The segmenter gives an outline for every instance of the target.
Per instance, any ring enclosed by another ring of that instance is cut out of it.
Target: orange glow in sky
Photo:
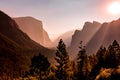
[[[108,9],[109,13],[114,14],[112,15],[116,15],[120,14],[120,2],[113,2],[109,5]]]

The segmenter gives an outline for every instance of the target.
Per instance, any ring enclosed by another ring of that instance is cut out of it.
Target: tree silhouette
[[[42,73],[45,73],[48,69],[50,67],[50,63],[49,63],[47,58],[43,55],[39,54],[38,56],[34,56],[31,60],[30,73],[30,74],[34,75],[38,75],[39,76],[39,80],[42,80]]]
[[[105,68],[113,68],[117,67],[116,52],[113,46],[111,44],[108,48],[107,52],[106,50],[105,59]]]
[[[103,66],[104,64],[104,56],[106,49],[101,47],[100,48],[96,54],[97,62],[97,63],[92,69],[89,75],[88,76],[87,80],[95,80],[96,76],[100,73],[99,72]]]
[[[85,76],[83,70],[84,65],[87,64],[86,61],[87,57],[85,48],[86,47],[82,46],[82,40],[80,43],[80,48],[79,46],[80,50],[81,51],[79,51],[77,60],[79,61],[77,61],[78,65],[78,80],[85,80]]]
[[[112,44],[113,47],[115,52],[116,57],[117,65],[120,65],[120,58],[119,60],[120,56],[120,47],[117,41],[115,39]]]
[[[114,40],[112,44],[112,45],[114,48],[118,48],[119,46],[118,42],[115,40]]]
[[[70,62],[68,54],[66,50],[66,46],[62,40],[61,38],[57,47],[56,55],[55,59],[57,62],[56,68],[57,66],[57,68],[55,72],[55,75],[58,80],[69,80],[70,76],[69,72],[70,68]]]

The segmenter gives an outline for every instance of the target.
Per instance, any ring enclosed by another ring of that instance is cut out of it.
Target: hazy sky
[[[0,0],[0,9],[5,12],[12,17],[25,16],[31,16],[36,18],[42,21],[45,29],[49,34],[51,38],[54,38],[60,34],[65,32],[68,31],[75,29],[81,29],[85,21],[91,21],[91,22],[95,20],[96,21],[102,22],[107,21],[111,21],[120,17],[119,15],[113,15],[108,12],[108,7],[112,2],[116,1],[120,1],[120,0]]]

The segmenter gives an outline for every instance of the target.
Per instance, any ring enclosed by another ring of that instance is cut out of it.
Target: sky
[[[82,29],[84,22],[89,21],[91,22],[96,21],[103,23],[104,22],[108,22],[120,18],[120,14],[115,15],[111,14],[108,10],[108,6],[115,1],[120,1],[120,0],[0,0],[0,10],[1,10],[8,14],[9,16],[14,17],[31,16],[42,21],[43,22],[43,26],[44,28],[48,33],[51,39],[54,39],[61,34],[65,32],[78,29]]]

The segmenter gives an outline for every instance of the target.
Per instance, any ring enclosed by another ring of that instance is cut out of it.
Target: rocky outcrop
[[[17,17],[19,18],[14,18],[14,19],[19,26],[20,29],[27,34],[30,38],[43,46],[48,47],[49,47],[53,44],[52,43],[49,37],[47,32],[44,30],[42,22],[32,17]]]
[[[69,49],[68,49],[71,54],[76,55],[78,53],[79,49],[80,48],[78,48],[80,44],[79,44],[81,40],[83,43],[83,45],[86,45],[91,39],[94,35],[99,29],[101,25],[99,22],[93,21],[93,23],[89,22],[85,22],[85,23],[82,30],[76,30],[73,36],[72,37],[71,45],[70,45]]]
[[[108,47],[110,43],[111,44],[114,40],[117,40],[120,44],[120,29],[119,31],[120,27],[120,19],[118,19],[118,20],[107,23],[103,23],[101,26],[101,27],[94,36],[89,42],[86,46],[86,48],[88,52],[88,54],[92,54],[96,53],[96,52],[99,48],[101,46]]]

